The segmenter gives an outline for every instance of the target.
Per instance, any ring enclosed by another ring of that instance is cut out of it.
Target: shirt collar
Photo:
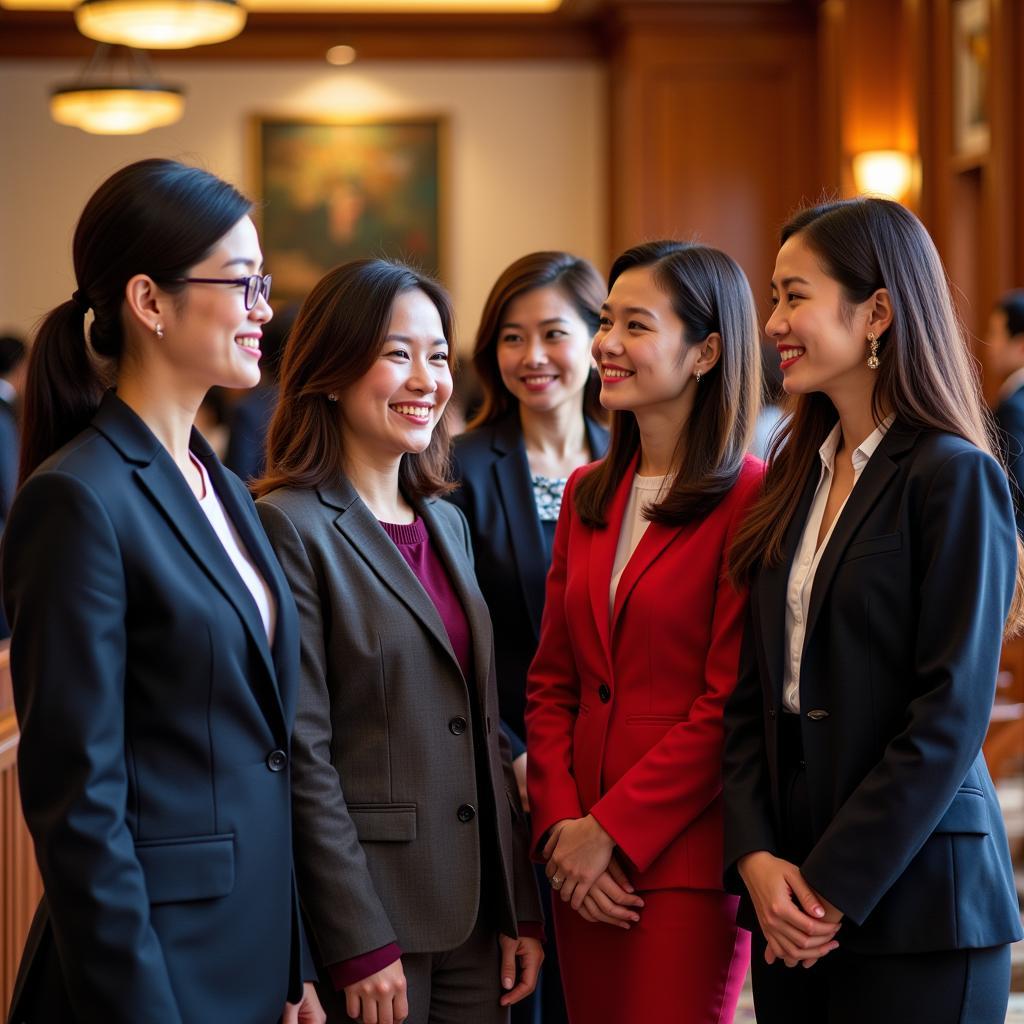
[[[879,445],[894,421],[895,415],[891,414],[852,452],[852,459],[854,470],[859,473],[867,463]],[[819,449],[819,456],[824,470],[832,474],[834,467],[834,461],[839,442],[841,438],[841,425],[837,422],[833,429]]]

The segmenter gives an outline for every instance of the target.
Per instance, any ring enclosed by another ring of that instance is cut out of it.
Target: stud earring
[[[870,353],[867,360],[867,364],[870,369],[875,370],[879,368],[878,350],[879,343],[873,332],[868,332],[867,337],[870,347]]]
[[[700,371],[696,371],[694,375],[697,385],[700,382],[702,375]]]
[[[157,323],[153,329],[158,339],[163,339],[164,335],[164,330],[161,324]]]
[[[333,402],[331,403],[337,402],[338,398],[335,393],[329,393],[327,396],[328,401]]]

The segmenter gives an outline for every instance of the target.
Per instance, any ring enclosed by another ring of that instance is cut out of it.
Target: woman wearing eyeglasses
[[[289,742],[298,676],[298,624],[292,597],[243,485],[222,467],[191,421],[210,386],[251,387],[258,383],[261,327],[272,316],[250,204],[234,188],[200,169],[149,159],[114,173],[88,202],[76,229],[73,249],[77,290],[45,318],[33,348],[26,394],[20,489],[6,527],[2,555],[3,600],[12,629],[11,664],[20,732],[19,767],[22,802],[46,890],[22,958],[10,1019],[21,1024],[73,1021],[109,1024],[267,1024],[323,1021],[298,910],[291,851]]]

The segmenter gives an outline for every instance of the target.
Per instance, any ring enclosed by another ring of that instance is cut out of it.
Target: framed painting
[[[954,126],[953,137],[955,152],[959,157],[982,157],[988,152],[990,139],[989,100],[991,41],[989,11],[989,0],[956,0],[953,6],[953,108]]]
[[[265,265],[274,278],[274,294],[287,299],[302,299],[327,270],[352,258],[384,256],[403,260],[430,274],[443,275],[442,216],[442,159],[444,121],[440,118],[337,121],[256,117],[254,124],[256,217],[260,223]]]

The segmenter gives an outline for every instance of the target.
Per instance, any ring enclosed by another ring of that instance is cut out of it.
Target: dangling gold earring
[[[694,376],[695,376],[696,383],[699,384],[700,381],[702,376],[700,370],[696,371]]]
[[[870,353],[867,362],[868,367],[873,370],[877,370],[879,367],[878,353],[879,343],[873,332],[868,332],[867,337],[870,347]]]

